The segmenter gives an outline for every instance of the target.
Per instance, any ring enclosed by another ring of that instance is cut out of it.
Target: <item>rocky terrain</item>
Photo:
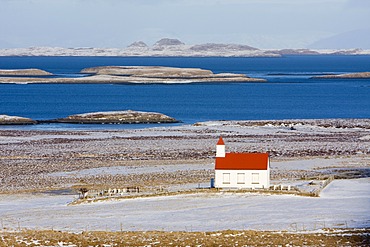
[[[169,186],[203,183],[208,183],[213,174],[213,166],[215,151],[215,144],[221,134],[228,144],[227,148],[228,152],[269,152],[272,163],[301,160],[287,170],[283,167],[271,169],[272,180],[312,178],[332,173],[342,177],[362,177],[369,173],[370,135],[370,119],[334,119],[332,120],[297,120],[275,121],[234,121],[204,122],[193,125],[140,129],[102,130],[52,131],[0,130],[0,192],[57,190],[58,189],[69,189],[75,185],[93,186],[103,188],[134,186],[149,189],[167,188]],[[305,169],[305,160],[309,160],[316,168],[309,166]]]
[[[312,78],[329,79],[366,79],[370,78],[370,72],[361,72],[357,73],[352,73],[344,74],[332,75],[328,75],[316,76]]]
[[[308,49],[283,49],[279,50],[271,51],[273,52],[280,55],[318,55],[321,53],[318,51],[316,51]]]
[[[48,76],[53,74],[51,73],[43,70],[37,69],[24,69],[10,70],[6,70],[0,69],[0,76]]]
[[[203,52],[211,52],[216,50],[217,51],[229,52],[232,51],[255,51],[259,49],[245,45],[233,44],[222,44],[212,43],[209,43],[205,44],[195,45],[190,48],[190,50],[194,51]]]
[[[151,66],[102,66],[100,67],[95,67],[83,69],[81,72],[82,73],[104,75],[119,76],[124,77],[122,76],[130,77],[131,80],[140,80],[140,78],[144,78],[141,80],[153,80],[157,79],[170,80],[179,80],[180,83],[183,80],[189,80],[202,82],[207,81],[223,81],[221,80],[230,81],[239,81],[237,80],[246,81],[250,80],[253,81],[262,81],[264,80],[247,77],[243,74],[225,73],[214,74],[212,71],[198,68],[179,68],[173,67]]]
[[[0,115],[0,125],[19,125],[30,124],[34,124],[38,123],[36,121],[29,118],[20,117],[16,116]]]
[[[370,50],[353,49],[339,50],[326,49],[321,50],[305,49],[283,49],[279,50],[269,49],[264,50],[241,44],[228,44],[210,43],[189,45],[177,39],[164,38],[158,41],[151,47],[142,41],[137,41],[124,48],[101,48],[85,47],[73,48],[51,47],[36,47],[24,48],[0,49],[0,56],[123,56],[145,56],[168,57],[166,56],[205,57],[213,56],[222,57],[279,57],[283,55],[318,55],[322,54],[335,55],[370,55]]]
[[[76,48],[46,47],[17,48],[15,49],[0,49],[0,56],[158,56],[168,56],[205,57],[210,56],[233,57],[275,57],[280,55],[267,51],[260,50],[246,45],[230,44],[219,44],[211,43],[196,45],[188,45],[177,39],[163,38],[155,43],[153,46],[149,46],[142,41],[137,41],[124,48],[92,48],[88,47]]]
[[[160,113],[150,112],[143,112],[137,111],[127,110],[125,111],[97,112],[72,115],[64,118],[53,119],[49,120],[34,120],[29,118],[25,118],[16,116],[0,115],[0,125],[22,125],[29,124],[52,123],[91,124],[119,124],[158,123],[178,123],[179,121],[173,118]]]
[[[0,83],[15,83],[19,84],[38,83],[107,83],[111,84],[116,83],[174,83],[188,83],[221,82],[265,82],[265,79],[252,78],[242,74],[225,73],[215,74],[212,71],[195,68],[180,68],[153,66],[103,66],[97,67],[83,69],[81,73],[90,75],[79,77],[55,77],[51,78],[39,77],[0,77]]]
[[[197,68],[178,68],[172,67],[150,66],[103,66],[99,67],[95,67],[83,69],[81,73],[93,74],[108,75],[130,76],[156,78],[195,78],[218,77],[223,77],[224,74],[215,74],[211,71]],[[240,76],[242,75],[236,74],[226,74],[229,76]]]
[[[80,114],[72,115],[65,118],[61,118],[53,120],[46,122],[68,123],[91,124],[121,124],[144,123],[176,123],[180,121],[163,114],[152,112],[144,112],[128,110],[126,111],[103,112],[99,112]]]

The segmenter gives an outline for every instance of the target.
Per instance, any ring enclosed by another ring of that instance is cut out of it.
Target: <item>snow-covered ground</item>
[[[160,197],[128,199],[116,201],[109,201],[71,206],[66,205],[74,199],[71,195],[30,194],[0,195],[0,209],[1,227],[11,229],[21,228],[44,229],[55,229],[71,231],[98,230],[109,230],[118,231],[122,228],[124,230],[208,231],[231,229],[282,230],[294,231],[313,230],[328,227],[370,227],[370,178],[349,180],[336,180],[327,187],[318,198],[287,195],[272,195],[228,193],[206,193]]]

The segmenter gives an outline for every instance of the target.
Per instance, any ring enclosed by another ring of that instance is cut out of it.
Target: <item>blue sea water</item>
[[[242,120],[287,119],[338,118],[370,118],[370,79],[335,80],[311,79],[313,75],[354,72],[370,71],[370,56],[287,56],[280,58],[201,58],[106,57],[0,57],[0,69],[40,68],[61,76],[76,76],[81,69],[94,66],[117,65],[154,65],[180,67],[197,67],[211,70],[216,73],[224,72],[241,73],[254,77],[267,78],[267,83],[202,83],[173,85],[154,84],[150,85],[106,84],[31,84],[26,85],[0,84],[0,114],[28,117],[35,119],[50,119],[64,117],[73,114],[100,111],[133,110],[161,112],[187,123],[212,120]],[[22,126],[16,128],[81,128],[80,125],[54,125]],[[82,128],[127,128],[132,126],[123,125],[117,126],[93,126],[89,125]]]

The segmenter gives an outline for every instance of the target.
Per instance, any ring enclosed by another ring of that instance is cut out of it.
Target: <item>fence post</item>
[[[298,229],[297,223],[292,223],[291,225],[292,229],[296,231],[297,233],[297,227]]]

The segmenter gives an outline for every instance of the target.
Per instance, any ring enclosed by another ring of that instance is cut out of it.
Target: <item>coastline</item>
[[[370,77],[370,72],[360,72],[356,73],[349,73],[343,74],[331,75],[327,75],[315,76],[311,78],[322,79],[369,79]]]

